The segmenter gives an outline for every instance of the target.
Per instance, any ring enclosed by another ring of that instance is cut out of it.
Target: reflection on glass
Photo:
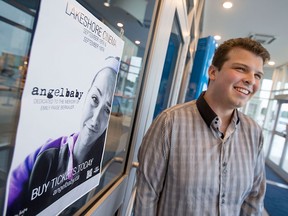
[[[19,110],[20,100],[25,81],[28,62],[28,53],[31,42],[32,28],[34,20],[35,10],[18,3],[10,4],[11,1],[1,1],[0,4],[0,54],[0,212],[2,212],[4,202],[6,181],[13,151],[14,141],[17,125]],[[30,4],[36,7],[39,1],[29,1]]]
[[[275,134],[273,138],[272,147],[269,155],[269,159],[275,163],[275,164],[279,165],[280,163],[281,158],[284,146],[285,140],[286,139],[280,136]]]
[[[22,11],[22,10],[11,6],[11,5],[3,1],[1,1],[0,4],[0,12],[1,16],[2,16],[9,20],[9,21],[17,23],[20,26],[22,26],[32,30],[34,19],[34,17],[35,13],[31,10]],[[24,9],[23,7],[22,9]]]

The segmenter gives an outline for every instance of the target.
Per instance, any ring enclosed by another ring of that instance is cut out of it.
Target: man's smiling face
[[[229,109],[233,109],[238,108],[244,106],[249,99],[256,93],[259,88],[261,80],[263,76],[263,61],[261,57],[257,56],[251,52],[246,50],[242,48],[234,47],[228,54],[228,60],[224,62],[223,67],[219,70],[215,67],[209,68],[209,76],[212,83],[213,81],[213,89],[220,93],[216,96],[221,105]]]

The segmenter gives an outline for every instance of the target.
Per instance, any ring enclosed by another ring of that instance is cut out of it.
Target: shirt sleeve
[[[253,186],[251,190],[249,195],[244,201],[241,208],[241,216],[243,215],[252,216],[261,216],[264,209],[264,200],[266,189],[266,182],[265,163],[265,159],[263,149],[263,135],[261,132],[260,140],[259,151],[256,163],[254,170],[254,179]]]
[[[139,150],[138,154],[139,166],[137,170],[137,177],[136,184],[137,188],[135,204],[135,215],[140,216],[142,215],[149,216],[157,215],[157,208],[160,194],[163,188],[164,181],[166,174],[168,160],[170,148],[171,125],[168,120],[167,114],[164,111],[152,124],[145,135]]]

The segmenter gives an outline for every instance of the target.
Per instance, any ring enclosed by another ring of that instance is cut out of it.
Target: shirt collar
[[[205,91],[203,92],[202,92],[198,99],[197,98],[196,105],[197,107],[201,116],[209,128],[214,119],[217,118],[217,114],[213,111],[204,98]],[[235,126],[240,122],[238,111],[236,108],[233,113],[233,116],[231,122],[234,122]]]

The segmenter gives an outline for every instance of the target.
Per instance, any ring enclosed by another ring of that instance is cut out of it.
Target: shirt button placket
[[[222,205],[225,204],[225,193],[222,193],[221,198],[221,203]]]
[[[227,163],[224,161],[222,165],[222,172],[223,180],[222,185],[223,183],[221,198],[221,205],[224,205],[225,203],[225,187],[227,175]]]
[[[225,162],[223,162],[223,170],[222,171],[225,176],[226,176],[227,172],[227,163]]]
[[[225,144],[225,140],[222,140],[221,151],[220,155],[221,153],[220,172],[220,185],[219,202],[219,215],[224,216],[224,215],[226,216],[226,210],[225,206],[226,200],[226,190],[227,172],[227,160],[225,156],[226,147]]]

